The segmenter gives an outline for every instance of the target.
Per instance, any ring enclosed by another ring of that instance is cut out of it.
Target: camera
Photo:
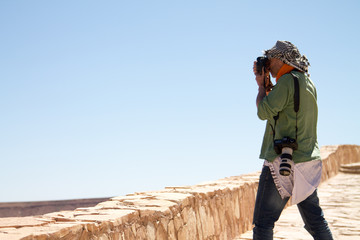
[[[269,69],[270,63],[269,59],[267,57],[263,56],[262,57],[258,57],[256,61],[256,71],[258,74],[262,74],[262,73],[263,68],[265,73],[266,69]]]
[[[291,168],[292,154],[294,150],[297,150],[298,146],[296,140],[289,137],[285,137],[281,139],[275,139],[274,142],[274,149],[277,154],[281,154],[280,157],[281,162],[280,165],[279,173],[284,176],[289,176],[291,173]]]
[[[266,72],[270,70],[270,60],[265,56],[260,56],[262,57],[258,57],[256,61],[256,73],[260,75],[262,74],[262,70],[264,70],[264,72]],[[264,77],[264,86],[267,92],[271,91],[271,90],[273,87],[273,85],[269,77],[267,82]]]

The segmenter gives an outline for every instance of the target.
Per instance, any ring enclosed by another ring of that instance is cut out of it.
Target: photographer
[[[324,239],[329,240],[333,238],[320,206],[316,190],[320,182],[322,169],[322,164],[319,147],[317,141],[317,98],[316,89],[308,74],[309,63],[306,57],[301,55],[296,47],[288,41],[277,41],[274,47],[264,52],[264,57],[259,57],[254,63],[254,72],[259,89],[256,101],[258,117],[262,120],[267,120],[261,151],[260,158],[265,160],[260,179],[255,206],[253,223],[254,223],[253,240],[262,240],[273,239],[273,232],[274,224],[279,218],[282,211],[291,196],[291,203],[297,205],[307,231],[316,239]],[[270,80],[269,72],[276,81],[274,87]]]

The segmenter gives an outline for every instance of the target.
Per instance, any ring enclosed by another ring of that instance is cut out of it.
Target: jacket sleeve
[[[290,74],[286,74],[279,79],[277,83],[269,93],[268,95],[264,97],[260,103],[259,103],[257,112],[258,116],[261,120],[272,120],[274,116],[275,116],[284,109],[289,102],[289,96],[291,96],[291,89],[292,83],[291,79]]]

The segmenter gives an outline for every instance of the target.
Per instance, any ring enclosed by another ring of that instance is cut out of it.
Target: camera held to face
[[[298,146],[296,140],[289,137],[285,137],[281,139],[275,139],[274,142],[274,147],[275,151],[277,154],[281,154],[280,157],[281,162],[280,165],[279,173],[284,176],[289,176],[291,172],[291,168],[292,154],[294,150],[297,150]]]
[[[270,62],[268,58],[264,56],[260,57],[258,57],[256,61],[256,71],[258,74],[262,74],[262,71],[263,69],[265,73],[267,69],[268,70],[269,70],[270,64]]]
[[[265,56],[260,56],[262,57],[258,57],[256,61],[256,74],[261,75],[263,70],[266,75],[267,75],[270,70],[270,59]],[[269,76],[264,78],[264,82],[263,84],[267,92],[271,91],[271,90],[273,87],[273,85],[271,81]]]

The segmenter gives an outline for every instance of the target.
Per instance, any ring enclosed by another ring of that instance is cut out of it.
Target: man
[[[269,62],[269,66],[261,71],[257,72],[257,62],[254,62],[254,71],[259,89],[256,101],[258,117],[262,120],[267,120],[266,130],[264,135],[260,158],[265,160],[260,179],[255,206],[253,224],[254,222],[253,240],[262,240],[273,239],[273,228],[289,198],[291,197],[292,203],[297,205],[307,231],[316,239],[332,240],[333,238],[320,206],[316,190],[320,182],[322,165],[317,139],[317,98],[316,89],[308,74],[309,63],[306,57],[301,55],[296,47],[288,41],[277,41],[274,47],[264,52],[266,58]],[[271,83],[269,73],[276,79],[276,84],[270,90],[267,86]],[[282,153],[274,149],[276,144]],[[289,138],[291,143],[289,148]]]

